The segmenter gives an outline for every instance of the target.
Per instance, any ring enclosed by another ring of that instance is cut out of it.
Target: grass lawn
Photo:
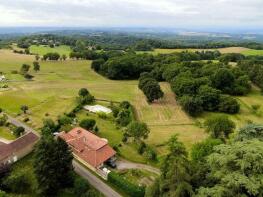
[[[61,55],[65,54],[68,57],[71,51],[71,48],[69,46],[63,45],[57,46],[53,48],[49,47],[51,46],[43,45],[31,45],[30,48],[29,47],[31,53],[37,54],[41,55],[41,56],[46,54],[47,53],[52,52],[56,52],[60,54]]]
[[[258,50],[250,49],[241,53],[247,56],[251,55],[254,56],[258,55],[259,56],[263,56],[263,50]]]
[[[8,140],[13,140],[17,138],[11,133],[12,132],[8,129],[10,128],[4,127],[0,127],[0,138],[2,138]]]
[[[143,186],[147,186],[145,187],[152,185],[157,177],[159,176],[156,174],[145,170],[133,169],[126,169],[128,170],[123,170],[116,172],[124,178],[128,180],[130,182],[136,185]]]

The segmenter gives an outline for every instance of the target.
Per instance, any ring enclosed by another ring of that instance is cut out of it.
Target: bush
[[[145,152],[146,146],[145,142],[141,141],[139,145],[138,150],[137,150],[139,154],[143,154]]]
[[[196,116],[202,113],[203,111],[202,105],[203,103],[201,99],[197,97],[186,96],[182,96],[180,100],[180,104],[181,104],[184,111],[188,113],[188,114],[192,116]]]
[[[22,120],[25,122],[27,122],[31,120],[27,117]]]
[[[103,120],[108,119],[108,115],[106,113],[102,112],[98,112],[97,114],[99,118],[103,119],[105,119]]]
[[[157,154],[153,148],[149,146],[147,146],[144,153],[144,156],[148,159],[152,161],[156,161],[157,159]]]
[[[86,119],[82,120],[79,124],[81,127],[87,130],[92,130],[94,127],[96,123],[97,122],[93,119]]]
[[[19,174],[14,174],[10,176],[9,176],[5,179],[3,183],[5,187],[9,189],[11,192],[16,193],[22,193],[22,194],[26,192],[27,188],[30,188],[30,181],[26,175],[26,172],[23,172]]]
[[[24,134],[25,130],[24,127],[16,127],[14,130],[14,135],[17,137],[19,137]]]
[[[8,197],[6,193],[7,192],[5,192],[1,190],[0,191],[0,197]]]
[[[145,192],[145,188],[143,187],[138,186],[131,183],[125,179],[123,178],[118,174],[114,172],[110,172],[108,176],[108,181],[127,194],[127,195],[137,197],[144,197]]]
[[[78,178],[75,178],[74,183],[74,193],[76,196],[80,196],[87,192],[90,188],[90,187],[87,181],[80,177],[76,177]]]
[[[132,120],[131,114],[129,110],[125,109],[124,109],[120,111],[116,119],[117,124],[119,124],[121,126],[127,126]]]
[[[6,115],[5,114],[1,116],[0,117],[0,126],[4,126],[6,123],[8,119]]]
[[[113,105],[112,104],[111,108],[113,115],[113,117],[117,118],[115,117],[117,117],[120,110],[117,106]]]
[[[220,96],[220,101],[218,109],[221,112],[232,114],[234,114],[238,113],[240,109],[240,104],[236,101],[237,100],[229,96],[223,95]]]
[[[232,133],[236,126],[235,123],[226,116],[222,115],[217,115],[215,116],[209,117],[205,122],[204,124],[206,128],[206,131],[210,133],[212,138],[218,138],[224,140],[229,137],[229,134]]]
[[[12,69],[11,74],[18,74],[18,71],[17,70],[13,70]]]
[[[128,101],[122,101],[119,106],[121,107],[119,108],[128,109],[132,106],[131,105]]]

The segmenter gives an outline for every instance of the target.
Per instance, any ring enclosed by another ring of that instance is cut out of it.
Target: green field
[[[34,54],[44,55],[45,54],[51,52],[56,52],[60,54],[61,55],[65,54],[65,55],[69,56],[70,52],[71,52],[71,48],[69,46],[63,45],[57,46],[53,48],[50,47],[45,45],[41,45],[37,46],[38,45],[33,45],[31,46],[30,47],[30,52]]]
[[[206,51],[217,50],[221,52],[222,53],[239,53],[243,54],[247,56],[252,55],[263,55],[263,50],[257,50],[241,47],[226,47],[228,48],[210,49],[195,49],[191,48],[185,49],[154,49],[153,51],[147,52],[145,53],[150,53],[155,55],[160,54],[168,54],[176,52],[188,51],[192,52],[199,51]],[[146,52],[140,51],[136,53],[144,53]]]
[[[194,119],[185,114],[177,103],[173,94],[170,89],[169,84],[163,82],[161,85],[165,95],[163,99],[150,105],[147,103],[143,94],[137,87],[138,81],[119,81],[109,80],[94,72],[90,67],[91,61],[80,60],[78,61],[70,60],[64,61],[40,62],[41,67],[40,72],[36,73],[31,69],[30,73],[35,76],[33,81],[25,81],[21,75],[17,74],[10,74],[14,70],[19,70],[23,63],[33,64],[34,56],[17,54],[7,50],[0,50],[0,71],[4,73],[8,78],[14,81],[8,83],[10,91],[0,92],[0,107],[4,109],[12,115],[22,120],[26,117],[30,118],[28,124],[37,129],[41,128],[43,118],[51,118],[55,119],[60,115],[71,110],[75,104],[75,99],[80,88],[85,87],[97,98],[118,101],[128,100],[135,106],[137,118],[147,123],[151,130],[149,137],[146,141],[157,149],[158,153],[162,155],[166,153],[166,142],[173,134],[178,134],[180,139],[190,148],[193,144],[208,137],[199,123],[212,114],[206,113],[198,119]],[[240,114],[230,117],[237,123],[238,127],[252,121],[258,123],[263,123],[262,110],[263,110],[262,97],[259,90],[254,88],[252,92],[246,96],[238,98],[241,103],[241,110]],[[101,131],[100,135],[109,139],[110,144],[118,146],[121,142],[122,132],[116,128],[112,121],[97,120]],[[135,145],[130,144],[129,146],[124,145],[120,147],[121,155],[130,158],[134,161],[145,162],[144,158],[136,153]],[[21,114],[20,105],[29,105],[29,115],[17,115]],[[257,114],[253,113],[251,106],[253,104],[257,104],[261,105],[261,109]],[[84,112],[80,116],[87,116]]]
[[[263,50],[256,50],[250,49],[241,53],[247,56],[251,56],[249,55],[253,56],[257,56],[255,55],[262,56],[263,56]]]

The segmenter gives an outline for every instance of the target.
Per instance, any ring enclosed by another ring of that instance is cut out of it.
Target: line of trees
[[[142,73],[139,79],[139,81],[138,88],[142,90],[146,97],[148,102],[150,102],[150,103],[163,97],[164,95],[163,91],[162,91],[160,86],[157,80],[154,78],[148,73]]]

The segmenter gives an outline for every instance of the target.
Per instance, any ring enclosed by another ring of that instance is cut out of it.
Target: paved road
[[[75,172],[84,178],[89,181],[89,183],[102,193],[107,197],[121,197],[121,195],[119,194],[106,184],[100,179],[94,175],[88,170],[80,164],[78,162],[74,161],[73,160],[73,164]]]
[[[157,168],[155,168],[151,166],[143,164],[135,163],[125,160],[121,159],[120,159],[116,161],[117,169],[121,170],[124,169],[143,169],[154,173],[160,175],[160,170]]]
[[[32,128],[28,126],[22,122],[14,118],[7,114],[6,114],[8,118],[8,121],[12,124],[18,127],[23,127],[25,128],[25,132],[28,133],[28,132],[32,132],[38,136],[40,136],[40,134]]]

